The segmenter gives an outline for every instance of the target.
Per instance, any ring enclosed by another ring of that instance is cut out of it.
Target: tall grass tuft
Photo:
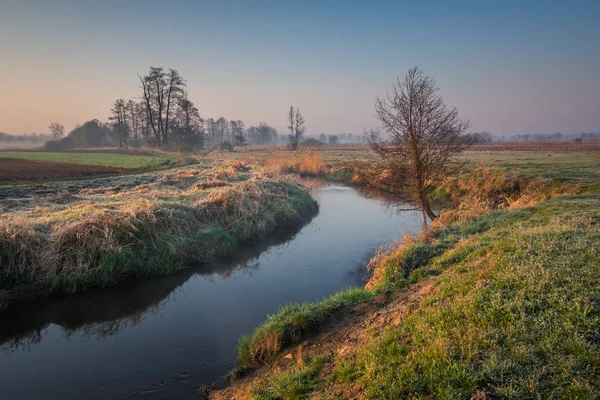
[[[234,375],[260,362],[270,361],[272,357],[288,345],[300,341],[320,327],[333,312],[343,306],[370,299],[374,294],[361,288],[351,288],[317,302],[311,302],[300,304],[296,303],[290,304],[282,308],[254,331],[251,335],[242,336],[237,345],[237,367],[233,374]]]
[[[266,172],[273,174],[288,173],[295,173],[303,176],[318,177],[323,175],[326,171],[326,166],[319,151],[308,151],[298,152],[293,154],[287,153],[272,153],[268,155],[260,162],[264,167]]]

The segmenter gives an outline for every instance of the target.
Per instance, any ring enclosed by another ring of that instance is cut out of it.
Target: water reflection
[[[108,288],[67,296],[54,296],[14,305],[0,312],[0,319],[3,323],[0,332],[0,352],[7,353],[17,350],[27,351],[41,341],[48,326],[54,324],[61,327],[62,335],[68,339],[77,333],[84,339],[96,339],[114,335],[120,331],[137,325],[150,315],[160,312],[183,284],[194,275],[199,275],[208,280],[214,280],[214,274],[226,279],[237,273],[244,273],[250,275],[260,267],[259,259],[262,253],[273,247],[283,250],[288,242],[292,240],[301,228],[294,230],[279,230],[262,243],[241,246],[233,257],[219,262],[195,265],[177,274],[163,277],[158,277]]]
[[[406,232],[416,232],[422,223],[419,213],[397,212],[391,198],[340,186],[313,186],[313,195],[320,203],[320,214],[298,232],[277,232],[269,242],[242,248],[233,260],[190,268],[182,273],[67,297],[53,297],[25,303],[5,310],[0,315],[0,341],[4,353],[0,353],[0,397],[14,400],[56,398],[64,399],[149,398],[197,398],[196,391],[200,383],[222,382],[221,377],[229,371],[235,358],[235,345],[241,335],[250,332],[284,304],[317,300],[347,287],[361,285],[366,263],[373,252]]]

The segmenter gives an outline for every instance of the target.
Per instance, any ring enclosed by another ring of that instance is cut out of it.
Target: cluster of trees
[[[137,147],[145,143],[152,145],[156,144],[155,139],[148,127],[142,120],[135,118],[135,102],[116,101],[112,109],[113,113],[108,122],[102,122],[95,119],[78,126],[66,135],[47,134],[43,136],[34,135],[41,142],[46,142],[46,149],[59,150],[94,147],[113,146],[126,148],[130,146]],[[200,148],[204,146],[220,146],[224,145],[228,148],[249,144],[262,145],[270,145],[285,143],[286,137],[278,133],[276,129],[265,123],[261,123],[257,126],[251,126],[246,129],[243,121],[239,120],[228,121],[224,118],[202,120],[194,120],[193,115],[193,110],[184,110],[182,118],[175,119],[171,128],[172,134],[169,140],[171,144],[179,146],[183,145],[187,148]],[[15,140],[22,140],[30,136],[14,136]],[[12,136],[0,133],[0,142],[3,138]]]
[[[256,126],[246,127],[242,120],[229,120],[223,117],[203,119],[196,105],[188,97],[186,80],[174,69],[165,70],[161,67],[151,67],[147,75],[139,76],[141,95],[135,100],[116,99],[112,106],[108,122],[104,123],[97,120],[91,120],[73,130],[65,137],[64,127],[57,123],[52,123],[49,128],[51,133],[47,139],[55,139],[47,143],[47,148],[58,149],[67,149],[75,147],[109,146],[128,147],[139,147],[145,144],[158,147],[165,146],[172,146],[183,149],[199,148],[205,146],[225,146],[229,148],[250,144],[263,145],[278,144],[287,139],[284,135],[280,135],[275,128],[263,122]],[[298,113],[299,120],[292,126],[296,136],[301,137],[305,130],[302,116]]]
[[[522,134],[510,136],[512,141],[525,142],[547,142],[576,141],[580,142],[583,141],[600,141],[600,132],[591,132],[587,133],[585,132],[578,134],[565,134],[558,132],[551,134]]]
[[[247,129],[247,138],[250,144],[263,145],[276,144],[280,142],[280,136],[275,128],[272,127],[265,123],[261,123],[257,126],[252,126]]]
[[[67,150],[75,148],[81,148],[98,147],[114,145],[114,131],[112,126],[108,123],[103,123],[96,119],[85,122],[83,125],[79,125],[64,137],[46,142],[45,147],[48,150]]]
[[[141,93],[135,100],[118,99],[113,103],[110,116],[105,124],[95,119],[77,127],[65,137],[64,127],[57,123],[52,123],[49,128],[53,139],[47,143],[46,148],[59,149],[98,146],[138,147],[144,144],[157,147],[166,146],[173,146],[180,149],[200,148],[206,146],[231,148],[248,144],[264,145],[277,144],[288,142],[290,149],[296,150],[306,131],[304,118],[298,109],[291,107],[288,114],[290,135],[280,135],[275,128],[264,122],[246,128],[242,120],[229,120],[223,117],[203,119],[196,105],[188,97],[186,80],[174,69],[165,69],[161,67],[151,67],[146,75],[138,75]]]
[[[50,124],[48,128],[51,134],[54,139],[59,139],[65,136],[65,129],[63,125],[62,125],[58,123],[54,122]]]
[[[492,142],[493,138],[492,134],[486,131],[481,131],[483,132],[479,132],[469,133],[465,135],[466,140],[471,144],[484,143],[488,143]]]
[[[358,144],[367,142],[366,136],[362,134],[360,135],[356,135],[352,133],[328,134],[322,133],[318,136],[318,140],[323,143],[336,144]]]
[[[165,70],[161,67],[150,67],[148,74],[139,77],[141,93],[139,101],[119,99],[114,102],[109,119],[114,138],[114,143],[120,147],[137,146],[143,143],[159,147],[171,144],[182,145],[186,147],[221,146],[242,146],[248,144],[275,144],[279,142],[279,135],[275,129],[266,123],[261,123],[257,126],[251,126],[247,130],[242,120],[229,120],[223,117],[203,119],[196,105],[188,97],[186,80],[174,69]]]

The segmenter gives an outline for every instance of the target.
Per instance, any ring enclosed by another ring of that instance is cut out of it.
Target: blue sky
[[[188,92],[203,116],[245,120],[248,125],[265,121],[284,131],[286,109],[292,104],[302,109],[310,132],[361,132],[377,125],[372,113],[374,96],[385,93],[410,67],[417,65],[436,79],[447,102],[458,107],[462,115],[473,120],[473,130],[488,130],[495,134],[600,131],[600,1],[321,1],[131,1],[56,0],[52,1],[0,0],[0,131],[16,133],[46,130],[50,121],[62,122],[68,129],[90,118],[107,119],[112,101],[120,97],[129,98],[138,95],[137,76],[153,65],[177,69],[188,82]]]

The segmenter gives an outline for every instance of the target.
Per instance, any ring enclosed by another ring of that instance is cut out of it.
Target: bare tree
[[[186,84],[185,80],[179,75],[178,71],[170,68],[167,76],[166,95],[167,104],[166,105],[166,110],[165,123],[163,143],[167,144],[168,142],[170,117],[172,104],[174,103],[183,95]]]
[[[147,139],[150,134],[150,129],[149,116],[146,108],[146,104],[144,100],[140,100],[139,102],[135,103],[135,113],[137,121],[138,129],[138,134],[142,139]]]
[[[304,117],[301,114],[299,109],[295,109],[291,106],[288,113],[288,120],[290,124],[287,128],[290,130],[289,139],[290,149],[294,151],[297,150],[299,142],[306,130]]]
[[[375,116],[381,122],[381,127],[366,134],[368,142],[378,157],[373,169],[364,175],[370,183],[393,193],[403,200],[414,203],[432,220],[436,218],[429,201],[428,196],[435,185],[439,184],[443,178],[461,166],[455,156],[470,146],[464,135],[470,124],[469,120],[461,120],[457,109],[446,105],[433,78],[425,75],[418,67],[409,70],[403,81],[398,80],[391,91],[383,98],[377,97],[375,104]]]
[[[174,131],[177,135],[179,140],[191,146],[202,147],[204,143],[204,121],[200,116],[199,111],[192,101],[187,98],[187,91],[179,100],[177,111],[173,120],[174,126]]]
[[[260,144],[264,144],[269,143],[272,141],[272,137],[274,130],[274,128],[263,122],[261,122],[260,124],[259,122],[258,132],[259,136]]]
[[[137,103],[132,100],[128,100],[126,104],[126,112],[127,110],[126,122],[128,119],[128,125],[132,133],[134,142],[137,143],[139,139],[138,134],[139,134],[140,120],[140,116]]]
[[[170,69],[167,74],[162,67],[150,67],[150,71],[148,75],[144,76],[138,76],[140,80],[143,93],[143,100],[145,100],[148,117],[148,121],[154,133],[158,147],[159,145],[168,143],[170,119],[172,111],[173,104],[176,104],[178,98],[183,94],[183,90],[186,85],[185,81],[176,70]]]
[[[229,124],[227,120],[223,117],[219,117],[215,122],[215,125],[216,133],[220,139],[220,144],[222,144],[226,141],[230,142],[228,141],[230,140],[226,140],[226,134],[228,137],[229,133]]]
[[[65,129],[63,125],[62,125],[58,123],[54,122],[50,124],[48,128],[54,139],[59,139],[63,137],[65,133]]]
[[[160,147],[163,134],[163,126],[162,119],[164,104],[164,88],[166,84],[166,76],[162,67],[150,67],[150,71],[148,75],[142,76],[138,75],[143,93],[143,99],[146,105],[146,109],[148,122],[155,136],[156,144],[159,148]]]
[[[246,143],[245,129],[243,121],[239,120],[230,120],[230,130],[232,138],[232,146],[244,146]]]
[[[127,121],[127,117],[128,113],[127,106],[123,99],[119,99],[115,101],[112,110],[112,114],[109,120],[112,121],[114,129],[116,130],[118,136],[118,140],[119,148],[123,147],[128,148],[127,138],[128,134],[129,128]]]
[[[188,100],[187,91],[181,99],[180,97],[178,110],[179,118],[179,122],[182,127],[182,130],[185,136],[192,135],[194,130],[197,129],[197,125],[199,124],[201,119],[200,116],[199,111],[192,101]]]
[[[279,135],[276,129],[264,122],[260,122],[258,126],[252,126],[247,129],[247,137],[249,141],[254,144],[263,145],[271,143],[277,143],[279,139]]]
[[[215,121],[214,118],[210,118],[206,120],[206,129],[208,137],[209,143],[211,145],[215,145],[219,143],[219,138],[220,140],[217,130],[217,126]]]

